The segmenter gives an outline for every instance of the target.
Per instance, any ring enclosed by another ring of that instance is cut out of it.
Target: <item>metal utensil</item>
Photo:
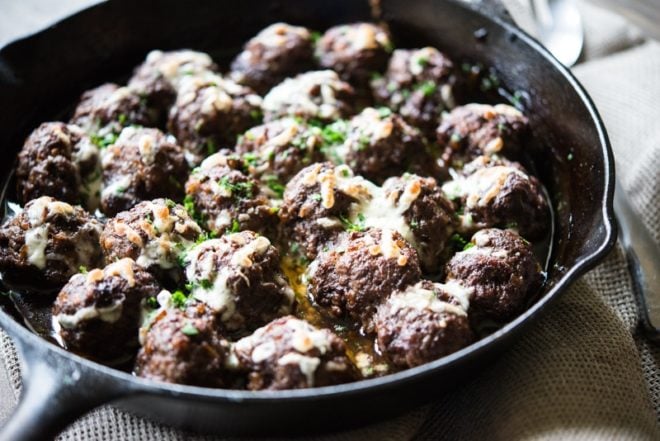
[[[584,33],[581,16],[574,0],[532,0],[531,4],[534,17],[538,26],[538,37],[544,44],[562,64],[569,67],[575,64],[579,58],[582,51],[584,40]]]
[[[635,284],[634,289],[639,304],[641,321],[650,338],[656,343],[660,343],[660,252],[651,235],[631,205],[618,179],[615,188],[614,208],[620,232],[621,243],[626,251],[629,268]],[[573,0],[532,0],[533,11],[539,28],[539,38],[560,62],[568,67],[572,66],[579,58],[583,45],[584,35],[579,12]]]

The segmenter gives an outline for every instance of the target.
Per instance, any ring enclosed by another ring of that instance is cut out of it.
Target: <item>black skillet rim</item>
[[[432,362],[413,368],[381,377],[339,385],[305,389],[276,391],[255,391],[220,389],[164,383],[141,378],[88,360],[46,341],[23,326],[4,311],[0,311],[0,324],[13,337],[19,338],[21,344],[45,348],[88,369],[93,373],[111,377],[116,381],[129,383],[133,387],[126,394],[169,395],[175,397],[248,403],[253,402],[263,403],[289,401],[306,401],[339,396],[347,396],[380,389],[388,389],[419,381],[445,368],[463,363],[507,339],[535,320],[546,306],[567,290],[574,281],[596,265],[615,244],[617,236],[613,205],[615,175],[613,153],[604,124],[592,100],[579,82],[568,69],[555,59],[541,43],[511,22],[498,16],[494,16],[457,0],[449,0],[470,9],[484,18],[501,26],[524,42],[553,66],[576,93],[585,106],[597,131],[603,159],[604,192],[602,202],[603,225],[605,229],[605,236],[597,249],[588,255],[583,256],[561,276],[554,286],[521,315],[492,334],[459,351]],[[0,56],[7,49],[57,26],[65,25],[69,19],[90,9],[100,6],[99,2],[80,9],[42,30],[28,34],[0,48]]]

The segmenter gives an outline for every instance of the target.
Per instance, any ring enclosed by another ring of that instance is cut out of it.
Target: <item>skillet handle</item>
[[[100,375],[89,368],[58,354],[44,345],[34,345],[15,340],[22,360],[23,385],[20,399],[16,408],[0,431],[0,441],[11,441],[46,440],[52,439],[71,423],[94,408],[129,393],[125,386],[113,378],[106,375]]]

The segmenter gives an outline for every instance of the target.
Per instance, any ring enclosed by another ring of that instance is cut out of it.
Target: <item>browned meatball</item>
[[[437,130],[437,138],[439,146],[443,151],[442,158],[448,165],[459,166],[477,156],[499,154],[512,157],[520,153],[523,149],[529,130],[527,118],[519,111],[512,106],[500,104],[494,106],[479,104],[469,104],[454,109],[450,113],[443,115],[441,122]]]
[[[481,228],[496,227],[504,227],[517,230],[522,236],[530,240],[535,240],[543,237],[548,230],[550,219],[549,208],[540,183],[535,177],[528,175],[519,168],[511,166],[494,166],[480,169],[465,177],[460,177],[443,185],[443,190],[449,198],[458,202],[462,209],[460,229],[464,232],[473,232]]]
[[[286,186],[283,201],[279,211],[282,227],[282,234],[292,251],[298,252],[307,259],[313,259],[321,248],[345,229],[354,204],[371,197],[373,184],[353,175],[347,166],[335,166],[328,162],[313,164],[300,171]]]
[[[50,196],[64,202],[73,203],[87,203],[92,195],[87,189],[92,179],[99,176],[99,150],[83,132],[79,127],[59,122],[49,122],[42,124],[29,135],[18,157],[18,165],[16,171],[17,191],[20,202],[25,203],[41,196]]]
[[[272,89],[264,98],[262,105],[265,121],[272,121],[287,116],[298,117],[305,120],[314,119],[328,122],[354,114],[355,93],[352,87],[347,83],[342,81],[334,71],[325,70],[304,73],[292,78],[288,78]]]
[[[149,107],[156,109],[163,115],[173,103],[176,97],[176,93],[182,78],[193,75],[197,75],[219,70],[208,54],[185,49],[165,52],[156,50],[150,52],[143,63],[137,67],[128,83],[128,87],[140,96],[147,100]]]
[[[367,108],[351,119],[348,125],[346,137],[342,145],[336,149],[336,154],[359,175],[379,184],[389,177],[401,175],[405,172],[414,173],[425,176],[439,176],[441,172],[429,150],[423,137],[418,130],[410,126],[399,116],[384,108],[379,110],[372,108]]]
[[[285,23],[276,23],[267,27],[246,43],[243,50],[234,60],[231,65],[231,75],[234,80],[253,89],[258,93],[263,95],[274,86],[286,78],[307,70],[311,69],[313,65],[313,47],[312,34],[307,28],[289,25]]]
[[[0,270],[3,274],[3,280],[11,285],[28,286],[51,289],[62,287],[73,274],[77,273],[80,267],[94,268],[102,264],[102,255],[99,245],[99,238],[102,227],[100,223],[81,208],[45,196],[28,202],[21,213],[4,223],[0,229]]]
[[[199,164],[203,158],[218,151],[220,148],[233,146],[238,135],[253,126],[261,123],[261,98],[250,89],[218,75],[208,74],[186,77],[182,79],[176,101],[169,114],[168,129],[174,135],[189,154],[189,161],[193,164]]]
[[[184,184],[188,175],[188,167],[183,150],[172,136],[166,136],[159,129],[128,127],[121,132],[115,143],[105,149],[102,154],[103,188],[101,194],[101,209],[107,216],[112,216],[121,211],[128,210],[141,201],[159,198],[181,199],[184,194]]]
[[[165,286],[170,287],[183,280],[183,272],[180,264],[187,249],[193,245],[201,233],[201,229],[188,214],[184,207],[169,200],[158,199],[151,201],[144,201],[129,210],[120,213],[106,224],[101,237],[101,246],[108,262],[128,257],[135,260],[138,264],[149,271]]]
[[[233,232],[251,230],[272,237],[274,236],[278,220],[276,210],[262,191],[259,182],[243,173],[243,163],[238,159],[219,153],[209,157],[196,169],[191,174],[186,184],[186,204],[203,227],[217,235],[221,235],[228,231]]]
[[[390,60],[389,65],[384,77],[373,79],[372,84],[372,89],[376,102],[389,107],[401,115],[411,125],[420,129],[428,136],[432,137],[439,122],[439,118],[443,111],[455,107],[460,90],[459,77],[452,61],[445,55],[434,48],[426,47],[421,49],[403,49],[395,50]]]
[[[469,290],[455,283],[445,285],[425,280],[395,293],[379,306],[375,321],[377,332],[378,349],[383,352],[394,365],[400,368],[411,368],[434,360],[457,351],[466,346],[474,339],[468,319]]]
[[[334,317],[349,317],[360,323],[366,332],[373,331],[373,316],[379,304],[393,292],[415,283],[421,278],[421,272],[417,253],[403,238],[400,234],[393,230],[369,229],[363,232],[353,232],[344,234],[332,248],[319,254],[308,270],[309,291],[316,303]]]
[[[293,291],[281,271],[279,253],[267,238],[248,231],[226,235],[219,238],[205,241],[190,250],[185,258],[186,266],[186,274],[193,297],[205,303],[219,315],[223,329],[241,332],[254,329],[275,318],[291,312],[293,301]]]
[[[510,320],[523,310],[526,301],[539,289],[543,279],[541,268],[534,255],[531,244],[510,230],[487,229],[476,232],[466,250],[456,254],[447,264],[446,271],[448,281],[453,281],[473,290],[470,300],[470,311],[471,321],[489,319],[498,322]]]
[[[157,114],[147,107],[146,100],[142,99],[136,92],[126,87],[121,87],[112,83],[107,83],[87,91],[81,96],[70,122],[81,127],[86,131],[102,137],[111,132],[119,133],[123,127],[132,124],[146,126],[154,126],[157,122]]]
[[[462,168],[456,169],[457,173],[461,176],[468,176],[474,173],[478,170],[491,167],[500,166],[511,167],[516,168],[525,173],[527,173],[526,169],[519,163],[507,159],[497,154],[490,155],[484,155],[478,156],[469,162],[463,165]]]
[[[424,271],[428,273],[437,273],[441,268],[441,264],[447,257],[447,244],[450,237],[455,231],[458,221],[453,203],[447,199],[435,179],[407,174],[399,178],[391,178],[386,181],[383,187],[385,200],[394,206],[396,211],[402,215],[404,220],[399,232],[414,246],[418,253]]]
[[[236,150],[241,156],[247,165],[250,175],[257,177],[265,184],[269,191],[271,197],[281,198],[284,190],[284,184],[303,168],[313,163],[323,161],[321,150],[323,143],[320,127],[310,126],[302,121],[291,118],[285,118],[267,123],[253,128],[244,133],[237,143]]]
[[[119,358],[133,356],[138,346],[138,332],[141,316],[141,302],[148,297],[158,295],[161,289],[155,279],[130,258],[120,260],[105,267],[74,275],[58,294],[52,309],[53,325],[57,335],[66,349],[97,359],[115,361]]]
[[[280,318],[257,330],[253,334],[238,341],[233,348],[237,367],[248,374],[247,388],[251,390],[271,390],[294,389],[325,386],[350,382],[356,378],[355,369],[346,355],[346,349],[342,340],[329,330],[316,328],[305,321],[290,316]]]
[[[382,72],[386,67],[388,58],[393,46],[389,34],[383,27],[370,23],[354,23],[335,26],[327,30],[317,43],[316,54],[321,67],[335,70],[343,80],[348,81],[359,88],[368,88],[368,81],[375,72]]]
[[[192,302],[181,309],[162,300],[164,292],[158,298],[164,305],[153,314],[146,328],[141,329],[141,347],[136,361],[135,372],[138,376],[159,381],[208,387],[228,387],[228,373],[225,365],[230,345],[219,332],[218,317],[208,306],[200,302]]]

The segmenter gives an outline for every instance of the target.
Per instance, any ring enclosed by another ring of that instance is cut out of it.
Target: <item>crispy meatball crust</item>
[[[394,230],[369,229],[363,232],[345,233],[332,248],[319,254],[308,270],[309,292],[318,305],[334,317],[349,317],[360,323],[366,332],[374,331],[372,320],[378,305],[392,293],[418,281],[422,277],[417,252]]]
[[[420,49],[401,49],[395,50],[390,60],[386,73],[383,77],[374,79],[371,84],[375,102],[387,106],[401,115],[409,124],[422,130],[429,138],[433,136],[442,112],[455,107],[460,95],[460,84],[458,72],[451,60],[435,48],[427,47]]]
[[[473,290],[470,302],[471,319],[481,320],[488,319],[498,322],[504,322],[513,318],[523,310],[526,301],[541,287],[543,279],[541,268],[534,255],[531,244],[511,230],[485,229],[473,235],[470,248],[456,254],[446,265],[447,280],[456,282]]]
[[[368,88],[369,79],[376,72],[381,72],[385,70],[389,56],[392,50],[392,44],[388,31],[382,27],[371,23],[354,23],[335,26],[327,30],[319,40],[316,47],[316,56],[321,67],[336,71],[344,81],[350,82],[358,88]]]
[[[253,329],[266,323],[277,317],[290,313],[293,305],[293,291],[281,271],[279,253],[267,238],[248,231],[226,235],[203,242],[189,251],[186,258],[186,274],[193,297],[209,305],[219,316],[223,329],[238,333]]]
[[[100,242],[107,262],[111,262],[124,258],[131,258],[154,275],[162,284],[169,287],[183,280],[183,273],[180,263],[186,249],[194,244],[202,230],[189,215],[184,207],[169,200],[157,199],[152,201],[144,201],[127,211],[122,212],[107,222],[102,233]]]
[[[335,71],[323,70],[303,73],[291,78],[288,78],[272,89],[264,98],[262,106],[265,121],[272,121],[286,116],[297,117],[305,120],[314,119],[326,122],[330,122],[339,118],[345,118],[354,114],[355,101],[356,97],[354,89],[347,83],[341,80]]]
[[[410,126],[398,115],[392,113],[387,109],[377,110],[373,108],[367,108],[350,120],[345,141],[338,151],[344,150],[344,162],[350,166],[356,174],[379,184],[389,177],[401,175],[406,172],[418,174],[424,176],[437,176],[442,173],[429,150],[424,138],[418,130]]]
[[[121,357],[133,356],[138,346],[138,331],[140,324],[142,300],[150,296],[155,296],[160,292],[161,288],[153,277],[131,259],[122,259],[101,269],[95,269],[83,274],[75,274],[58,294],[52,309],[54,328],[66,348],[75,352],[98,359],[111,361]]]
[[[335,166],[328,162],[311,165],[300,171],[286,186],[283,201],[279,211],[282,228],[282,236],[292,250],[300,253],[309,260],[313,259],[322,247],[337,237],[345,228],[341,220],[348,218],[353,204],[371,195],[369,183],[358,177],[354,177],[347,166]]]
[[[346,348],[343,341],[329,330],[316,328],[304,321],[291,316],[287,316],[278,319],[257,330],[251,335],[240,340],[234,346],[233,351],[238,369],[248,373],[247,388],[251,390],[273,390],[294,389],[325,386],[350,382],[356,379],[356,371],[346,355]]]
[[[3,280],[11,285],[52,289],[61,288],[73,274],[78,272],[79,267],[96,268],[102,264],[102,256],[99,244],[99,238],[102,228],[101,224],[81,208],[45,196],[28,202],[21,213],[4,223],[0,229],[0,269],[3,273]]]
[[[157,129],[130,127],[123,129],[115,143],[104,150],[102,158],[103,184],[101,195],[101,209],[107,216],[112,216],[121,211],[128,210],[141,201],[159,198],[181,199],[184,194],[184,184],[188,176],[188,167],[183,150],[172,136],[166,135]]]
[[[283,118],[250,129],[240,137],[236,146],[236,152],[240,154],[248,168],[249,174],[260,179],[270,191],[272,197],[282,197],[284,186],[291,178],[303,168],[313,163],[322,162],[324,157],[321,151],[323,141],[320,128],[308,125],[302,121],[291,118]]]
[[[164,307],[157,311],[145,330],[143,328],[142,346],[138,354],[135,366],[135,372],[138,376],[158,381],[207,387],[228,387],[228,375],[225,365],[229,348],[229,344],[219,331],[218,317],[208,306],[200,302],[193,302],[183,309],[170,306]]]
[[[182,79],[176,101],[169,114],[168,129],[188,152],[188,160],[193,164],[198,164],[207,156],[216,152],[221,148],[234,146],[238,135],[251,127],[261,123],[261,98],[251,90],[219,75],[207,74],[187,77]]]
[[[262,95],[286,78],[313,68],[313,44],[311,32],[307,28],[281,23],[276,23],[267,27],[246,43],[242,52],[231,62],[231,77],[240,84],[246,85]]]
[[[20,202],[25,203],[41,196],[50,196],[61,201],[71,203],[80,203],[83,198],[84,185],[88,180],[89,175],[98,171],[99,163],[99,150],[84,133],[81,129],[76,126],[58,122],[48,122],[42,124],[28,136],[18,157],[18,165],[16,170],[17,192]]]
[[[467,316],[470,290],[466,289],[455,283],[445,285],[425,280],[393,294],[379,306],[375,319],[378,347],[396,367],[405,369],[421,365],[457,351],[471,343],[473,336]]]
[[[194,207],[194,213],[204,228],[218,235],[222,235],[227,231],[233,232],[251,230],[271,237],[275,236],[278,219],[276,213],[277,209],[273,207],[258,181],[244,173],[245,168],[241,160],[219,153],[209,157],[196,169],[191,174],[186,184],[186,202]]]
[[[165,52],[158,50],[150,51],[144,62],[135,69],[133,75],[128,83],[128,87],[146,100],[150,107],[156,109],[162,114],[168,110],[174,102],[179,84],[184,77],[212,72],[216,72],[218,68],[209,55],[205,53],[185,49]]]
[[[121,87],[112,83],[107,83],[83,93],[75,109],[70,122],[81,127],[89,133],[101,132],[104,136],[107,131],[118,133],[127,125],[154,126],[157,122],[157,113],[147,107],[146,100],[142,99],[136,92],[127,87]]]
[[[540,239],[547,233],[550,222],[549,208],[540,183],[535,177],[527,174],[518,167],[510,166],[494,166],[479,169],[470,175],[445,183],[442,188],[446,195],[457,202],[462,208],[461,222],[460,229],[464,232],[473,232],[481,228],[498,227],[503,227],[515,229],[524,237],[530,240]]]
[[[436,133],[439,146],[442,150],[442,159],[449,165],[460,165],[481,155],[492,155],[496,154],[514,157],[524,150],[524,145],[529,133],[529,126],[527,118],[519,111],[510,105],[498,104],[494,106],[481,104],[468,104],[456,108],[449,113],[443,115]]]
[[[435,179],[407,174],[401,177],[390,178],[384,183],[383,188],[386,199],[392,201],[394,205],[399,207],[403,204],[405,209],[402,213],[406,224],[410,230],[410,234],[404,234],[417,250],[423,269],[426,273],[436,273],[442,268],[441,264],[447,257],[447,242],[457,227],[458,221],[453,203],[447,199]]]

